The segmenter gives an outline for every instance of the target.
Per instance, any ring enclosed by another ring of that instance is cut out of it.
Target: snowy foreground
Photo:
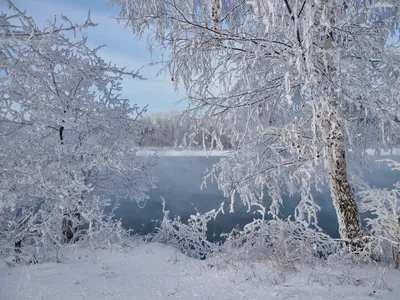
[[[87,251],[70,249],[63,258],[61,263],[49,263],[29,266],[9,267],[3,262],[0,263],[0,300],[30,299],[69,300],[112,299],[116,300],[133,299],[199,299],[204,300],[219,299],[255,299],[259,300],[274,299],[379,299],[400,300],[399,271],[371,266],[347,264],[336,268],[320,266],[311,268],[298,266],[296,271],[273,267],[274,263],[244,263],[221,258],[202,261],[192,259],[185,256],[171,247],[153,243],[151,244],[141,244],[129,250],[101,251],[94,254]]]

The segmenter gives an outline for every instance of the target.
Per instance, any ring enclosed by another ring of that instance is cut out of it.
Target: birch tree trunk
[[[343,138],[343,131],[335,107],[331,105],[329,114],[325,114],[323,124],[323,136],[325,144],[325,154],[328,173],[328,183],[330,187],[332,200],[338,217],[339,231],[341,237],[349,248],[350,251],[356,251],[362,249],[363,245],[361,237],[361,228],[359,214],[353,189],[349,182],[347,174],[347,166],[345,152],[345,146]]]

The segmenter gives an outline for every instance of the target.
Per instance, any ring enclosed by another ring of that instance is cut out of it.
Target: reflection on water
[[[205,170],[217,162],[220,157],[188,156],[171,156],[169,157],[160,157],[154,173],[158,180],[157,187],[150,192],[150,198],[144,208],[140,208],[136,203],[122,200],[120,208],[116,212],[116,217],[121,218],[124,226],[144,234],[153,232],[157,221],[162,219],[162,196],[165,200],[171,217],[179,215],[184,222],[189,216],[197,211],[205,212],[218,207],[224,199],[222,194],[214,183],[201,190],[200,187]],[[219,238],[220,233],[229,231],[238,224],[242,226],[259,217],[259,214],[247,213],[246,208],[237,203],[234,214],[220,215],[210,226],[209,237],[215,239]],[[328,188],[324,187],[323,193],[313,192],[314,199],[321,208],[319,215],[319,226],[333,237],[338,237],[338,228],[336,216]],[[393,183],[400,180],[400,172],[394,172],[389,169],[386,164],[378,164],[372,161],[368,165],[373,171],[364,170],[364,178],[371,186],[392,188]],[[294,208],[299,200],[299,194],[292,197],[283,196],[285,207],[281,212],[283,217],[293,215]],[[393,158],[400,161],[399,155]]]

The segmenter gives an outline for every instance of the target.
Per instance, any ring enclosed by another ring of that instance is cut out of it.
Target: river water
[[[134,202],[122,200],[119,207],[116,211],[116,217],[121,218],[124,227],[134,229],[136,233],[145,234],[154,232],[156,226],[162,218],[162,197],[164,198],[171,217],[179,215],[184,222],[190,215],[199,211],[200,213],[219,208],[220,203],[225,199],[215,184],[209,184],[206,188],[200,189],[201,183],[206,170],[219,161],[220,157],[192,156],[161,156],[157,165],[154,170],[154,174],[157,179],[157,188],[150,191],[150,198],[142,209]],[[245,207],[237,203],[234,214],[229,214],[226,208],[226,215],[219,215],[216,220],[209,225],[209,238],[217,240],[222,232],[230,232],[237,224],[241,227],[256,218],[260,218],[260,214],[247,213]],[[319,226],[327,233],[334,237],[338,237],[338,223],[328,188],[326,186],[321,193],[313,192],[314,199],[321,208],[319,215]],[[368,163],[369,170],[365,168],[363,177],[371,186],[391,188],[395,182],[400,180],[400,172],[392,171],[383,163],[378,164],[372,160]],[[299,200],[299,194],[292,197],[284,196],[285,207],[282,211],[282,217],[293,215],[294,208]],[[400,161],[400,156],[390,157]]]

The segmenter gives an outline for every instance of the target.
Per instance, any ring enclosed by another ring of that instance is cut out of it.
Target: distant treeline
[[[232,144],[229,136],[221,132],[221,128],[215,128],[210,124],[206,129],[204,125],[197,127],[195,120],[178,111],[172,111],[168,112],[159,112],[148,115],[144,117],[151,126],[144,133],[140,143],[141,147],[151,147],[184,148],[193,149],[215,147],[213,148],[232,149]]]

